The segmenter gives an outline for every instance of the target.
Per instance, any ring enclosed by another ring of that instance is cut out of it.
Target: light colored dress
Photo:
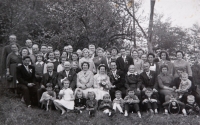
[[[89,71],[80,71],[77,75],[77,88],[75,91],[76,94],[77,89],[80,89],[82,90],[85,97],[87,97],[88,92],[90,91],[94,91],[93,86],[94,80],[94,76],[92,71],[88,70]],[[81,88],[85,87],[86,84],[86,89],[83,89]]]
[[[90,58],[86,58],[84,57],[80,59],[79,62],[79,68],[82,69],[81,64],[84,62],[88,62],[90,65],[89,70],[93,72],[94,73],[96,73],[96,68],[94,63],[92,59]]]
[[[95,95],[96,93],[96,99],[98,100],[102,100],[104,95],[107,94],[109,94],[109,91],[105,90],[104,89],[101,85],[102,82],[106,83],[107,86],[108,84],[108,88],[111,88],[112,85],[111,84],[109,76],[106,74],[96,74],[94,77],[94,84],[93,84]]]
[[[71,101],[71,97],[72,99],[71,95],[73,95],[73,91],[69,88],[65,89],[60,90],[59,95],[62,95],[62,99],[60,100],[53,100],[58,103],[64,107],[68,109],[73,110],[74,108],[74,101]]]

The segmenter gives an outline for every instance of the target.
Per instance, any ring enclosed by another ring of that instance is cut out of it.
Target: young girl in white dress
[[[73,110],[74,108],[74,97],[73,92],[69,87],[70,81],[68,79],[64,79],[62,82],[63,88],[61,91],[60,89],[59,96],[60,99],[54,100],[54,103],[56,108],[61,110],[62,111],[61,115],[62,115],[67,111],[64,109]]]

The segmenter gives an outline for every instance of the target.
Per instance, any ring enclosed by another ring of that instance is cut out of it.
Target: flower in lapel
[[[32,73],[32,69],[29,69],[29,72]]]
[[[150,80],[153,76],[151,74],[150,73],[148,77],[149,77]]]

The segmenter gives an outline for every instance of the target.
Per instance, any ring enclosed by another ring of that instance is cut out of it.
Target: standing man
[[[132,64],[133,64],[133,58],[129,56],[126,55],[126,50],[124,47],[120,49],[121,55],[122,56],[118,57],[116,61],[117,67],[118,70],[123,71],[124,74],[123,75],[124,79],[126,74],[127,74],[129,66]]]
[[[16,74],[17,72],[17,77],[18,83],[19,81],[18,87],[21,91],[24,98],[24,100],[27,106],[30,107],[32,106],[30,105],[37,105],[37,88],[38,86],[35,81],[36,81],[35,74],[35,67],[31,65],[29,65],[31,61],[31,58],[28,56],[24,56],[22,60],[23,61],[23,65],[18,66],[17,69]]]
[[[96,48],[95,50],[95,45],[94,44],[90,44],[88,48],[89,48],[89,49],[92,53],[91,59],[92,59],[96,56],[95,52]]]
[[[34,53],[30,54],[30,58],[31,58],[33,65],[36,61],[36,57],[39,52],[39,45],[37,44],[33,44],[32,48],[32,52]]]
[[[11,49],[10,44],[16,43],[17,39],[18,38],[14,35],[10,35],[9,38],[9,45],[7,45],[3,48],[2,52],[2,56],[1,60],[2,58],[1,62],[1,66],[2,72],[1,70],[1,75],[2,77],[5,73],[6,69],[6,61],[8,54],[12,52]]]
[[[25,45],[27,48],[31,56],[33,53],[32,46],[33,44],[31,40],[29,38],[27,41],[26,39]]]

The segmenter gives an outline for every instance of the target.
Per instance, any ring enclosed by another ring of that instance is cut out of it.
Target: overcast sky
[[[170,17],[172,22],[172,25],[175,26],[179,26],[185,28],[193,27],[192,26],[193,24],[197,22],[200,26],[200,0],[156,0],[155,8],[155,12],[158,13],[163,13],[165,17],[166,18]],[[148,15],[150,12],[150,0],[141,0],[143,1],[142,10],[144,10],[144,13]]]

